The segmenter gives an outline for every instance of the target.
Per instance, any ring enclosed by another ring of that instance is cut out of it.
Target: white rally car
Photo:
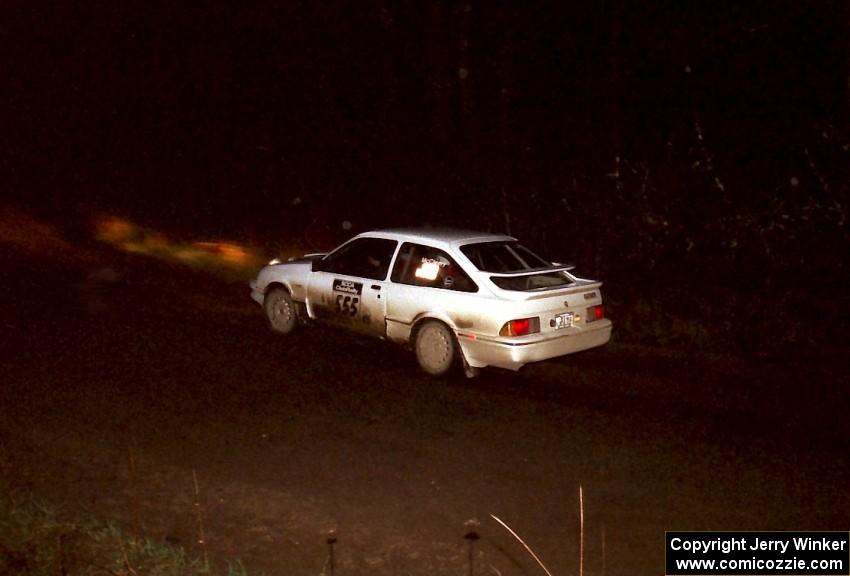
[[[440,376],[459,364],[470,377],[481,367],[493,366],[517,370],[523,365],[599,346],[609,341],[613,324],[604,315],[599,282],[578,277],[569,272],[573,267],[552,264],[532,253],[511,236],[454,230],[378,230],[358,235],[327,254],[314,254],[282,263],[274,261],[262,269],[251,285],[253,299],[262,305],[272,330],[287,335],[303,320],[320,319],[398,343],[412,345],[421,369],[432,375]]]

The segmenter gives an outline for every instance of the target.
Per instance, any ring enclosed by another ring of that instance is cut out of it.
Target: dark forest
[[[845,2],[692,3],[610,1],[603,2],[383,3],[136,4],[16,3],[4,8],[5,138],[0,151],[10,201],[69,224],[99,212],[122,214],[176,234],[235,238],[270,247],[294,243],[326,249],[354,232],[394,225],[461,226],[513,233],[552,258],[573,261],[587,274],[605,279],[622,328],[654,334],[653,325],[680,318],[677,332],[685,342],[755,353],[805,345],[812,350],[835,339],[846,318],[846,256],[850,137],[848,133],[848,14]]]

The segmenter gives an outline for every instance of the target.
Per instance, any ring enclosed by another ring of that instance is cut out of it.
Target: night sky
[[[736,3],[614,2],[379,3],[145,3],[10,2],[3,6],[4,138],[0,158],[10,199],[33,210],[77,218],[100,212],[120,214],[176,234],[253,239],[321,238],[323,244],[346,237],[339,223],[350,220],[353,232],[389,225],[449,225],[511,231],[555,257],[573,258],[594,274],[650,274],[709,261],[721,271],[836,267],[835,262],[803,257],[845,240],[848,182],[848,14],[846,2],[756,2]]]
[[[702,114],[713,141],[725,144],[738,140],[740,149],[804,138],[807,122],[832,120],[846,106],[847,18],[841,2],[796,3],[778,2],[696,6],[679,2],[623,2],[438,4],[396,3],[262,3],[244,7],[237,3],[13,3],[4,7],[7,119],[13,127],[4,156],[16,175],[15,188],[26,188],[34,175],[41,174],[40,193],[69,189],[92,201],[103,199],[145,208],[152,197],[179,212],[189,200],[207,199],[204,213],[249,197],[253,210],[299,193],[326,196],[340,189],[385,195],[388,181],[419,189],[436,181],[481,186],[469,173],[493,168],[490,151],[502,143],[517,161],[542,162],[589,147],[607,150],[619,139],[623,156],[658,151],[694,107]],[[471,166],[457,166],[461,153],[469,154]]]

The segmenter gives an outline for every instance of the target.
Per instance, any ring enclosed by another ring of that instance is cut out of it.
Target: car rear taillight
[[[504,324],[499,333],[502,336],[521,336],[540,332],[539,317],[534,317],[532,318],[525,318],[512,320]]]
[[[586,312],[586,321],[587,323],[604,318],[604,309],[602,305],[597,305],[588,308]]]

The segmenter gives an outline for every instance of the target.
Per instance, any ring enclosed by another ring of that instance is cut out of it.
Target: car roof
[[[405,241],[445,244],[455,246],[471,243],[512,240],[516,239],[508,235],[452,228],[426,228],[404,228],[382,229],[363,233],[358,236],[365,236],[390,238]]]

